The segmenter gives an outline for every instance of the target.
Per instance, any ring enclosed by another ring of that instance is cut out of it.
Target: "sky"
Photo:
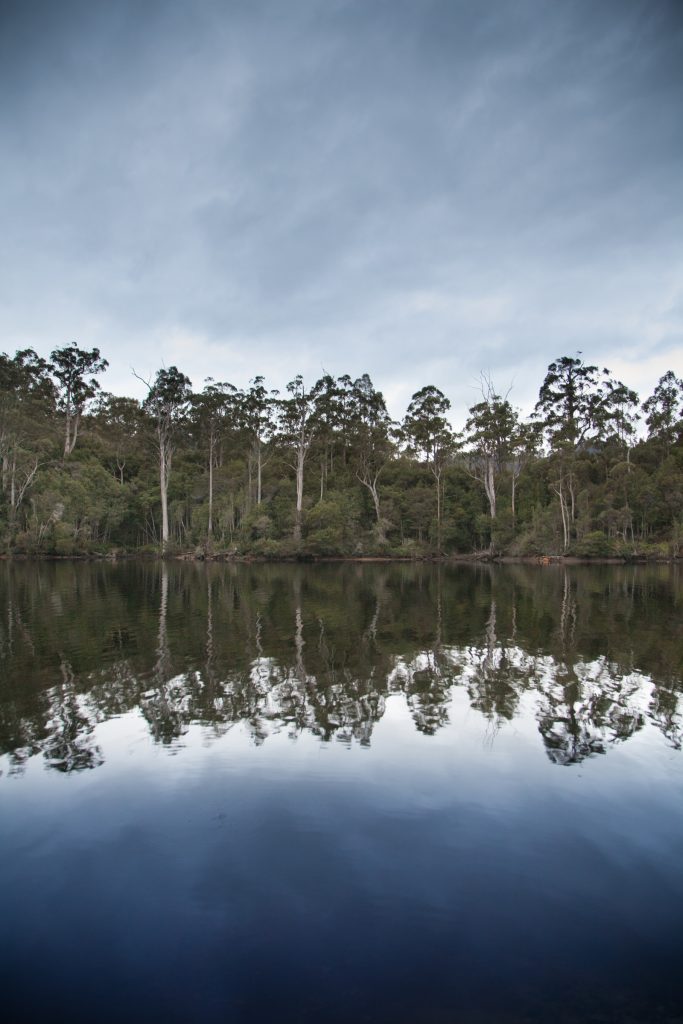
[[[111,365],[101,384],[109,391],[143,397],[144,384],[162,366],[178,365],[199,391],[206,376],[243,386],[258,373],[280,389],[299,372],[311,383],[324,372],[357,376],[368,371],[398,419],[416,389],[434,383],[451,399],[453,424],[462,425],[484,374],[523,411],[530,411],[550,361],[567,354],[604,366],[645,398],[668,368],[683,374],[683,0],[116,0],[0,0],[0,351],[32,346],[42,355],[71,342],[100,349]]]

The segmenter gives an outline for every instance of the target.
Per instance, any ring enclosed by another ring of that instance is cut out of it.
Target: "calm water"
[[[359,566],[213,566],[153,563],[112,565],[0,565],[0,1014],[4,1021],[390,1022],[394,1024],[507,1024],[511,1022],[683,1022],[683,597],[677,568]]]

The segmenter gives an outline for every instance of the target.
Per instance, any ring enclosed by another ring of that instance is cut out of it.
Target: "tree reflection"
[[[156,658],[152,672],[152,687],[141,695],[140,706],[143,715],[149,724],[154,739],[166,744],[171,744],[187,731],[191,718],[192,697],[187,677],[183,675],[174,676],[167,626],[169,587],[169,575],[166,563],[162,562],[160,573],[160,591]]]
[[[97,709],[89,702],[84,701],[76,691],[71,666],[63,660],[61,667],[64,680],[61,686],[55,687],[48,693],[48,704],[49,716],[46,722],[46,735],[40,747],[48,765],[62,772],[80,771],[97,767],[105,761],[101,751],[93,736],[95,726],[99,717]]]
[[[447,725],[454,686],[466,692],[471,708],[482,716],[482,734],[492,739],[520,715],[534,715],[546,754],[554,764],[573,765],[630,738],[649,723],[674,747],[681,748],[681,654],[683,638],[678,575],[667,570],[441,566],[286,566],[185,565],[166,562],[120,566],[6,566],[0,580],[9,608],[1,623],[0,749],[10,756],[10,770],[19,770],[33,754],[41,754],[49,767],[66,772],[100,765],[104,756],[95,739],[98,722],[139,709],[155,741],[174,746],[195,725],[209,739],[239,725],[257,745],[283,729],[293,739],[305,731],[325,741],[369,745],[390,694],[403,695],[417,730],[430,737]]]
[[[534,666],[528,658],[520,657],[520,650],[512,643],[508,644],[498,636],[497,627],[498,618],[496,598],[492,595],[489,616],[486,623],[483,644],[471,646],[469,653],[469,671],[467,675],[467,688],[471,706],[485,716],[496,732],[504,721],[512,721],[519,702],[520,695],[534,675]],[[513,592],[510,612],[514,634],[516,618],[515,596]]]
[[[549,757],[554,763],[567,764],[576,763],[591,755],[605,753],[610,746],[626,739],[643,727],[645,719],[637,704],[643,683],[641,676],[618,676],[604,660],[585,665],[579,664],[569,669],[566,665],[558,667],[552,678],[543,686],[538,717],[539,728]]]

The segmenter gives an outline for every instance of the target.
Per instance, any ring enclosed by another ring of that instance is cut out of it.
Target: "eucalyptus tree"
[[[511,515],[513,530],[516,526],[517,506],[516,501],[518,481],[524,469],[538,459],[542,443],[539,427],[535,422],[523,422],[518,419],[511,440],[509,466],[510,482]]]
[[[58,403],[65,416],[65,434],[64,457],[69,456],[75,448],[80,421],[87,402],[94,398],[100,387],[94,376],[105,371],[108,365],[107,360],[101,357],[99,349],[85,350],[80,348],[74,343],[52,351],[50,357],[52,361],[51,370],[58,383]]]
[[[0,354],[0,430],[1,488],[8,507],[8,518],[12,523],[26,494],[34,483],[40,467],[49,456],[52,444],[51,434],[56,395],[54,385],[49,375],[50,365],[31,349],[18,350],[11,358],[4,353]]]
[[[595,418],[596,438],[601,441],[613,441],[626,451],[628,460],[630,454],[630,448],[635,438],[637,421],[641,418],[638,412],[639,400],[637,393],[619,381],[612,378],[608,371],[604,370],[605,377],[602,383]]]
[[[249,500],[251,500],[251,484],[252,466],[256,467],[256,505],[260,506],[262,502],[262,481],[263,469],[267,460],[264,454],[269,440],[272,438],[275,428],[275,415],[278,390],[268,391],[264,384],[264,376],[257,376],[250,381],[250,387],[238,395],[235,409],[239,424],[247,432],[249,449],[247,458],[249,478]]]
[[[556,478],[550,484],[558,498],[562,522],[564,550],[567,550],[575,528],[577,491],[576,463],[579,453],[586,454],[609,438],[616,438],[626,445],[634,430],[633,417],[628,414],[637,405],[637,395],[611,376],[607,369],[600,371],[597,366],[585,364],[580,358],[563,356],[549,365],[534,412],[549,445],[556,468]]]
[[[368,374],[364,374],[353,382],[352,390],[353,398],[353,416],[349,430],[355,461],[355,470],[357,479],[369,492],[373,502],[376,520],[377,539],[382,544],[385,540],[385,523],[382,516],[379,489],[379,478],[395,451],[395,445],[392,439],[393,424],[386,408],[384,397],[381,392],[375,389]]]
[[[425,459],[435,480],[436,496],[437,547],[441,548],[442,494],[442,480],[444,470],[456,447],[456,439],[446,416],[451,404],[448,398],[435,386],[429,385],[416,392],[412,397],[402,424],[401,434],[406,444],[417,456]]]
[[[201,393],[193,394],[191,400],[191,414],[199,433],[199,440],[205,447],[208,472],[208,500],[207,539],[210,544],[213,536],[213,517],[214,473],[219,447],[226,428],[226,424],[231,423],[235,413],[237,390],[232,384],[225,382],[216,382],[209,376]]]
[[[278,400],[278,439],[286,454],[285,458],[292,458],[286,463],[294,470],[296,482],[296,494],[295,517],[293,536],[296,541],[300,541],[302,532],[304,477],[305,464],[317,429],[316,412],[316,386],[308,390],[305,385],[302,375],[298,374],[287,386],[289,397]]]
[[[159,473],[162,516],[162,550],[166,550],[169,540],[168,489],[173,455],[175,448],[178,426],[187,414],[191,398],[191,381],[174,366],[158,370],[153,383],[145,382],[148,388],[148,394],[143,403],[143,409],[154,425],[156,444],[159,461]]]
[[[350,440],[352,425],[355,415],[355,394],[354,381],[350,375],[344,374],[334,379],[326,373],[319,383],[324,385],[324,395],[319,395],[318,402],[321,412],[321,419],[328,421],[329,429],[323,432],[327,439],[327,447],[329,455],[329,473],[334,471],[336,457],[340,452],[342,467],[347,465],[350,449]]]
[[[637,395],[620,382],[615,380],[608,369],[599,370],[596,365],[587,365],[578,357],[562,357],[549,365],[533,415],[540,420],[552,450],[575,450],[590,442],[604,440],[609,434],[625,437],[631,435],[633,418],[627,413],[637,405]]]
[[[343,439],[343,445],[347,443],[348,438],[341,429],[342,425],[342,391],[338,383],[332,375],[325,373],[315,384],[314,389],[316,429],[314,445],[320,472],[320,500],[324,498],[325,486],[329,476],[333,469],[335,445],[341,432]]]
[[[512,461],[518,433],[518,416],[508,400],[497,394],[491,380],[482,376],[482,401],[470,407],[465,427],[465,443],[467,447],[466,462],[470,475],[482,484],[488,501],[490,518],[495,520],[497,512],[497,489],[501,474],[508,470]]]
[[[642,405],[642,409],[646,414],[646,422],[648,429],[648,437],[661,443],[666,454],[675,442],[683,435],[683,380],[675,375],[670,369],[660,379],[653,393]]]

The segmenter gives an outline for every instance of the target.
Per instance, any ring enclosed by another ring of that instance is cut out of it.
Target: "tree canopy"
[[[73,342],[43,359],[30,349],[0,355],[0,537],[4,553],[73,554],[150,550],[272,557],[385,555],[409,557],[467,553],[663,556],[678,555],[683,537],[683,381],[669,370],[644,402],[609,372],[576,356],[561,356],[548,366],[533,415],[525,421],[511,399],[483,375],[480,401],[459,411],[435,384],[415,391],[401,423],[392,422],[382,393],[368,375],[335,377],[325,371],[316,382],[295,374],[281,396],[257,373],[244,388],[210,377],[198,391],[178,367],[161,368],[147,384],[144,401],[102,392],[98,379],[108,365],[97,349],[83,349]]]

